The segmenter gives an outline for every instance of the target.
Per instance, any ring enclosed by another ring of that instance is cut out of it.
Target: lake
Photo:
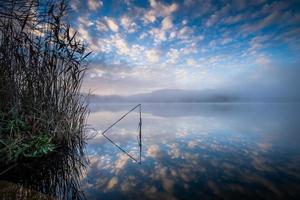
[[[142,147],[140,153],[139,138],[139,113],[137,109],[129,114],[105,134],[111,140],[131,156],[129,156],[100,134],[103,131],[133,107],[136,104],[91,104],[92,111],[89,118],[90,134],[92,138],[88,143],[86,151],[90,161],[90,165],[81,180],[83,191],[88,199],[298,199],[300,191],[300,104],[278,103],[238,103],[203,104],[191,103],[175,103],[171,104],[161,103],[147,103],[142,105]]]

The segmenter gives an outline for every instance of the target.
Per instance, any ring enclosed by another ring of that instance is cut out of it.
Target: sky
[[[70,22],[74,30],[78,31],[78,36],[88,45],[88,49],[93,52],[89,59],[89,64],[82,90],[101,95],[127,95],[150,92],[163,89],[175,89],[198,90],[231,88],[250,89],[257,88],[267,91],[282,91],[291,90],[291,93],[295,92],[300,84],[298,77],[300,70],[300,1],[294,0],[275,1],[267,0],[182,0],[178,1],[140,0],[85,0],[70,0],[71,13]]]

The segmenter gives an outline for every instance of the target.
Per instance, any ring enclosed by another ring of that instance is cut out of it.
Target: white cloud
[[[176,49],[171,48],[167,54],[167,58],[168,58],[167,62],[173,64],[175,64],[177,61],[179,57],[179,51]]]
[[[105,23],[99,20],[99,21],[96,22],[96,26],[99,31],[101,32],[105,32],[109,30],[109,29]]]
[[[131,21],[133,20],[127,16],[123,16],[122,18],[121,16],[121,24],[126,31],[130,33],[135,32],[136,30],[136,26],[137,26],[135,22]]]
[[[89,74],[90,78],[93,78],[102,77],[105,72],[103,69],[99,68],[90,68],[88,71],[88,76]]]
[[[105,189],[110,190],[115,187],[118,183],[118,178],[117,177],[113,177],[112,180],[111,178],[107,185],[107,188]]]
[[[186,70],[184,69],[176,69],[175,71],[175,75],[177,80],[184,81],[188,76],[188,74]]]
[[[106,20],[107,26],[114,32],[118,32],[119,28],[117,24],[113,19],[107,17],[105,18]]]
[[[139,37],[139,39],[144,39],[147,35],[147,33],[143,32]]]
[[[80,1],[78,0],[71,0],[70,3],[71,8],[76,11],[77,11],[80,5]]]
[[[197,44],[195,43],[191,43],[193,44],[190,44],[182,48],[180,48],[180,52],[185,55],[187,55],[194,54],[198,52]]]
[[[265,55],[257,55],[256,59],[256,63],[262,66],[263,67],[268,67],[268,66],[271,62],[269,58]]]
[[[142,46],[137,44],[135,44],[131,46],[130,51],[130,55],[131,59],[136,60],[142,59],[141,58],[141,54],[143,54],[145,49],[146,48]]]
[[[248,17],[246,14],[242,15],[244,14],[240,14],[235,16],[230,16],[226,17],[225,21],[223,22],[226,24],[231,24],[229,25],[233,24],[238,23],[246,17]]]
[[[129,160],[129,157],[127,155],[123,154],[121,154],[115,162],[115,168],[117,172],[118,172],[124,168]]]
[[[91,39],[91,38],[88,31],[87,31],[85,27],[81,26],[80,25],[77,31],[79,35],[79,37],[83,40],[88,43],[90,43]]]
[[[162,26],[162,30],[167,30],[173,27],[172,18],[171,16],[169,16],[165,17],[162,21],[161,26]]]
[[[156,16],[155,12],[151,10],[152,11],[148,11],[148,12],[144,14],[144,19],[143,17],[144,23],[146,23],[146,24],[151,22],[152,23],[156,21]]]
[[[170,33],[169,38],[170,39],[174,39],[175,38],[177,34],[176,31],[174,31]]]
[[[89,9],[94,11],[98,9],[103,6],[103,2],[100,0],[88,0],[88,5]]]
[[[212,15],[211,15],[209,19],[207,21],[205,25],[207,26],[205,27],[209,27],[213,25],[217,22],[219,18],[218,19],[218,15],[214,14]]]
[[[157,28],[152,28],[149,32],[149,34],[153,36],[154,41],[158,44],[167,39],[166,36],[166,35],[165,31]]]
[[[264,47],[265,43],[267,43],[267,41],[271,41],[271,38],[267,36],[257,36],[253,38],[252,38],[250,42],[249,41],[249,46],[248,51],[250,55],[255,55],[257,52],[258,51],[263,47]]]
[[[147,156],[149,157],[156,158],[158,155],[160,151],[159,146],[157,145],[152,145],[148,148],[147,152]]]
[[[190,28],[186,26],[185,26],[179,30],[177,34],[178,38],[181,39],[191,39],[190,35],[193,33],[193,30]]]
[[[224,17],[228,16],[228,13],[230,9],[230,5],[228,4],[227,4],[219,10],[213,13],[206,22],[206,27],[210,27],[216,24],[216,23],[222,21]]]
[[[280,20],[280,16],[279,12],[274,12],[264,18],[260,21],[252,24],[247,24],[241,27],[241,32],[246,34],[255,32],[265,28],[274,23],[276,23],[276,21]]]
[[[222,39],[221,44],[224,45],[230,43],[232,40],[232,38],[226,37]]]
[[[131,21],[129,17],[125,16],[124,16],[122,17],[121,18],[121,23],[124,28],[127,29],[130,27]]]
[[[194,66],[196,63],[197,62],[193,59],[189,58],[189,60],[188,58],[186,62],[188,66]]]
[[[77,20],[79,24],[79,25],[83,26],[87,26],[88,27],[93,25],[94,23],[86,17],[82,16],[80,16],[80,18],[79,16]]]
[[[148,60],[148,61],[153,62],[158,62],[160,58],[160,56],[158,52],[154,49],[152,49],[147,51],[146,52],[146,56]]]
[[[168,5],[163,4],[160,2],[156,2],[156,0],[149,0],[151,8],[151,9],[145,12],[143,17],[144,23],[152,23],[156,21],[157,17],[164,17],[169,16],[178,9],[178,5],[175,3]]]
[[[191,141],[189,141],[187,146],[190,148],[193,148],[197,146],[198,144],[198,142],[193,140]]]
[[[129,49],[127,42],[119,35],[114,35],[116,36],[112,36],[112,42],[116,48],[117,49],[117,53],[120,55],[129,55],[130,51],[130,47]]]

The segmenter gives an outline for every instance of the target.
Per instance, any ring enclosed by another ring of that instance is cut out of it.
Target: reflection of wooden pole
[[[141,131],[142,127],[142,123],[141,110],[141,105],[140,103],[139,112],[140,116],[139,129],[139,139],[140,153],[140,160],[139,164],[141,164],[141,159],[142,145],[142,129]]]

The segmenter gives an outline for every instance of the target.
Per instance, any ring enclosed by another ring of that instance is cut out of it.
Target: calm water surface
[[[87,151],[90,161],[90,166],[82,179],[83,189],[88,199],[297,199],[300,195],[300,104],[257,104],[142,104],[142,139],[141,166],[117,148],[99,133],[88,142]],[[138,130],[139,112],[132,112],[106,134],[110,138],[135,158],[139,160]],[[96,130],[91,131],[91,135],[95,135],[97,131],[102,131],[133,107],[135,104],[91,104],[92,112],[88,123]]]

